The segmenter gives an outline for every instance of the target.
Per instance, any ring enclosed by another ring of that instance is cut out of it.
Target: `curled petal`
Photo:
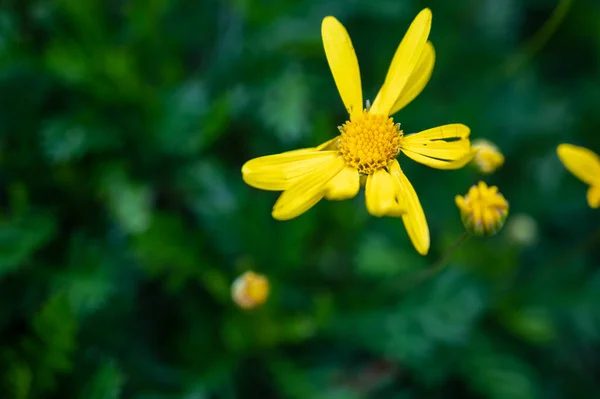
[[[467,126],[460,124],[451,124],[434,128],[418,133],[405,136],[402,143],[401,150],[410,158],[418,162],[434,168],[443,169],[457,169],[462,167],[472,160],[477,151],[472,150],[469,141],[470,130]]]

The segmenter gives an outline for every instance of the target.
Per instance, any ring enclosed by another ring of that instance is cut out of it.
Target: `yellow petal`
[[[407,32],[401,42],[393,58],[385,80],[370,110],[372,113],[388,115],[393,106],[404,88],[410,76],[414,70],[421,56],[430,31],[432,15],[430,10],[426,8],[419,13],[411,24]]]
[[[327,160],[317,168],[312,170],[294,183],[291,187],[282,193],[273,207],[272,215],[275,219],[282,220],[288,220],[296,217],[305,212],[322,199],[325,192],[326,184],[345,167],[345,161],[334,152],[322,152]]]
[[[321,144],[314,149],[316,149],[321,151],[328,150],[336,150],[338,149],[338,145],[340,138],[340,136],[336,136],[335,138]]]
[[[398,188],[395,184],[390,174],[383,168],[368,176],[367,180],[365,193],[366,201],[366,206],[369,213],[376,217],[389,216],[394,216],[398,217],[402,215],[403,210],[397,200],[398,196]]]
[[[468,210],[468,206],[466,201],[464,197],[459,195],[456,195],[455,198],[455,202],[459,210],[465,211]]]
[[[427,42],[424,48],[420,58],[414,70],[411,74],[405,86],[400,95],[390,110],[389,115],[393,115],[407,105],[420,94],[430,80],[432,74],[435,61],[435,51],[431,42]]]
[[[405,143],[407,139],[415,143],[426,142],[433,140],[451,140],[449,141],[467,139],[470,135],[470,130],[466,125],[460,124],[449,124],[425,130],[418,133],[408,135],[404,137]]]
[[[588,203],[591,208],[599,208],[600,206],[600,186],[592,186],[588,189],[587,194],[587,199]]]
[[[358,192],[360,188],[360,179],[358,171],[354,168],[350,167],[346,167],[329,181],[326,187],[325,198],[329,200],[341,200],[353,198]]]
[[[421,163],[434,168],[443,169],[457,169],[462,167],[469,163],[475,155],[477,151],[472,150],[469,141],[470,130],[467,126],[460,124],[452,124],[434,128],[418,133],[405,136],[402,143],[401,150],[409,157],[417,162]]]
[[[400,190],[402,204],[406,207],[406,211],[402,216],[403,221],[408,234],[416,250],[422,255],[427,255],[430,245],[430,237],[427,222],[423,210],[416,193],[413,187],[408,179],[401,170],[398,162],[394,160],[390,168],[390,172]]]
[[[315,170],[329,164],[333,158],[337,157],[337,151],[320,151],[313,149],[302,149],[274,155],[265,156],[253,159],[245,163],[242,168],[242,176],[244,181],[249,185],[256,188],[265,190],[280,191],[286,190],[306,175]]]
[[[596,185],[600,186],[600,157],[592,151],[586,148],[572,145],[570,144],[560,144],[557,149],[558,156],[566,168],[577,177],[584,182],[590,185]]]
[[[352,116],[359,115],[362,111],[362,93],[359,67],[354,48],[350,38],[345,28],[338,20],[331,16],[323,18],[322,25],[322,38],[327,59],[337,87],[340,95],[348,112]]]
[[[425,156],[408,150],[403,150],[403,153],[410,158],[417,162],[430,167],[442,170],[453,170],[462,168],[466,165],[472,160],[476,153],[476,151],[472,151],[468,153],[461,158],[451,161],[442,160]]]

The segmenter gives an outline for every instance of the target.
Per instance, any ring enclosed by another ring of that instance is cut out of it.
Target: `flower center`
[[[389,162],[398,155],[403,134],[399,124],[394,124],[393,119],[384,115],[370,114],[367,110],[363,110],[362,114],[354,120],[346,121],[339,129],[341,133],[341,137],[339,143],[339,150],[344,158],[346,164],[357,169],[360,174],[371,174],[378,170],[387,166]]]

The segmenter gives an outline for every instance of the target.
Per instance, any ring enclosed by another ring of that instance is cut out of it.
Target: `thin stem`
[[[426,269],[416,274],[414,278],[410,279],[407,284],[403,284],[405,289],[413,287],[423,282],[439,273],[445,266],[447,261],[453,253],[470,235],[467,231],[464,231],[446,251],[442,255],[433,265]]]
[[[561,0],[555,8],[551,16],[544,24],[526,43],[523,47],[523,50],[518,53],[512,58],[507,61],[505,65],[505,71],[507,76],[512,76],[540,51],[556,31],[566,16],[574,0]]]
[[[441,270],[445,266],[446,262],[450,256],[459,245],[464,241],[471,236],[467,231],[464,231],[448,249],[440,257],[437,262],[434,263],[428,270],[433,274],[435,274]]]
[[[428,278],[436,274],[443,269],[447,261],[455,250],[458,247],[471,235],[466,231],[464,231],[461,236],[458,237],[456,241],[452,244],[438,260],[438,261],[431,266],[431,267],[426,270]]]

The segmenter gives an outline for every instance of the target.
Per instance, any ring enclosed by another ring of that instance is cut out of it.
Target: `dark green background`
[[[600,213],[585,204],[585,186],[562,167],[554,149],[562,142],[584,145],[600,153],[600,1],[575,0],[565,19],[543,46],[530,41],[553,13],[558,0],[471,0],[467,1],[365,0],[180,1],[172,0],[3,0],[0,4],[0,388],[1,399],[73,398],[94,399],[322,398],[590,398],[600,394],[600,240],[592,241],[600,223]],[[251,189],[241,179],[240,167],[249,158],[318,144],[334,136],[346,117],[323,53],[319,26],[324,15],[335,15],[350,31],[359,58],[365,98],[374,99],[396,47],[413,17],[427,5],[434,11],[431,38],[438,52],[433,78],[421,95],[396,116],[406,133],[460,121],[472,127],[472,137],[493,140],[506,156],[506,163],[494,176],[482,177],[472,168],[455,171],[432,170],[400,155],[400,163],[420,196],[431,230],[432,245],[428,257],[419,256],[409,242],[401,220],[372,218],[365,210],[363,193],[348,202],[322,202],[296,220],[278,223],[269,214],[278,194]],[[512,206],[506,227],[492,239],[471,238],[455,251],[443,272],[416,286],[409,282],[432,265],[463,231],[453,197],[481,178],[498,186]],[[265,307],[248,313],[231,303],[230,283],[248,268],[268,276],[273,291]]]

